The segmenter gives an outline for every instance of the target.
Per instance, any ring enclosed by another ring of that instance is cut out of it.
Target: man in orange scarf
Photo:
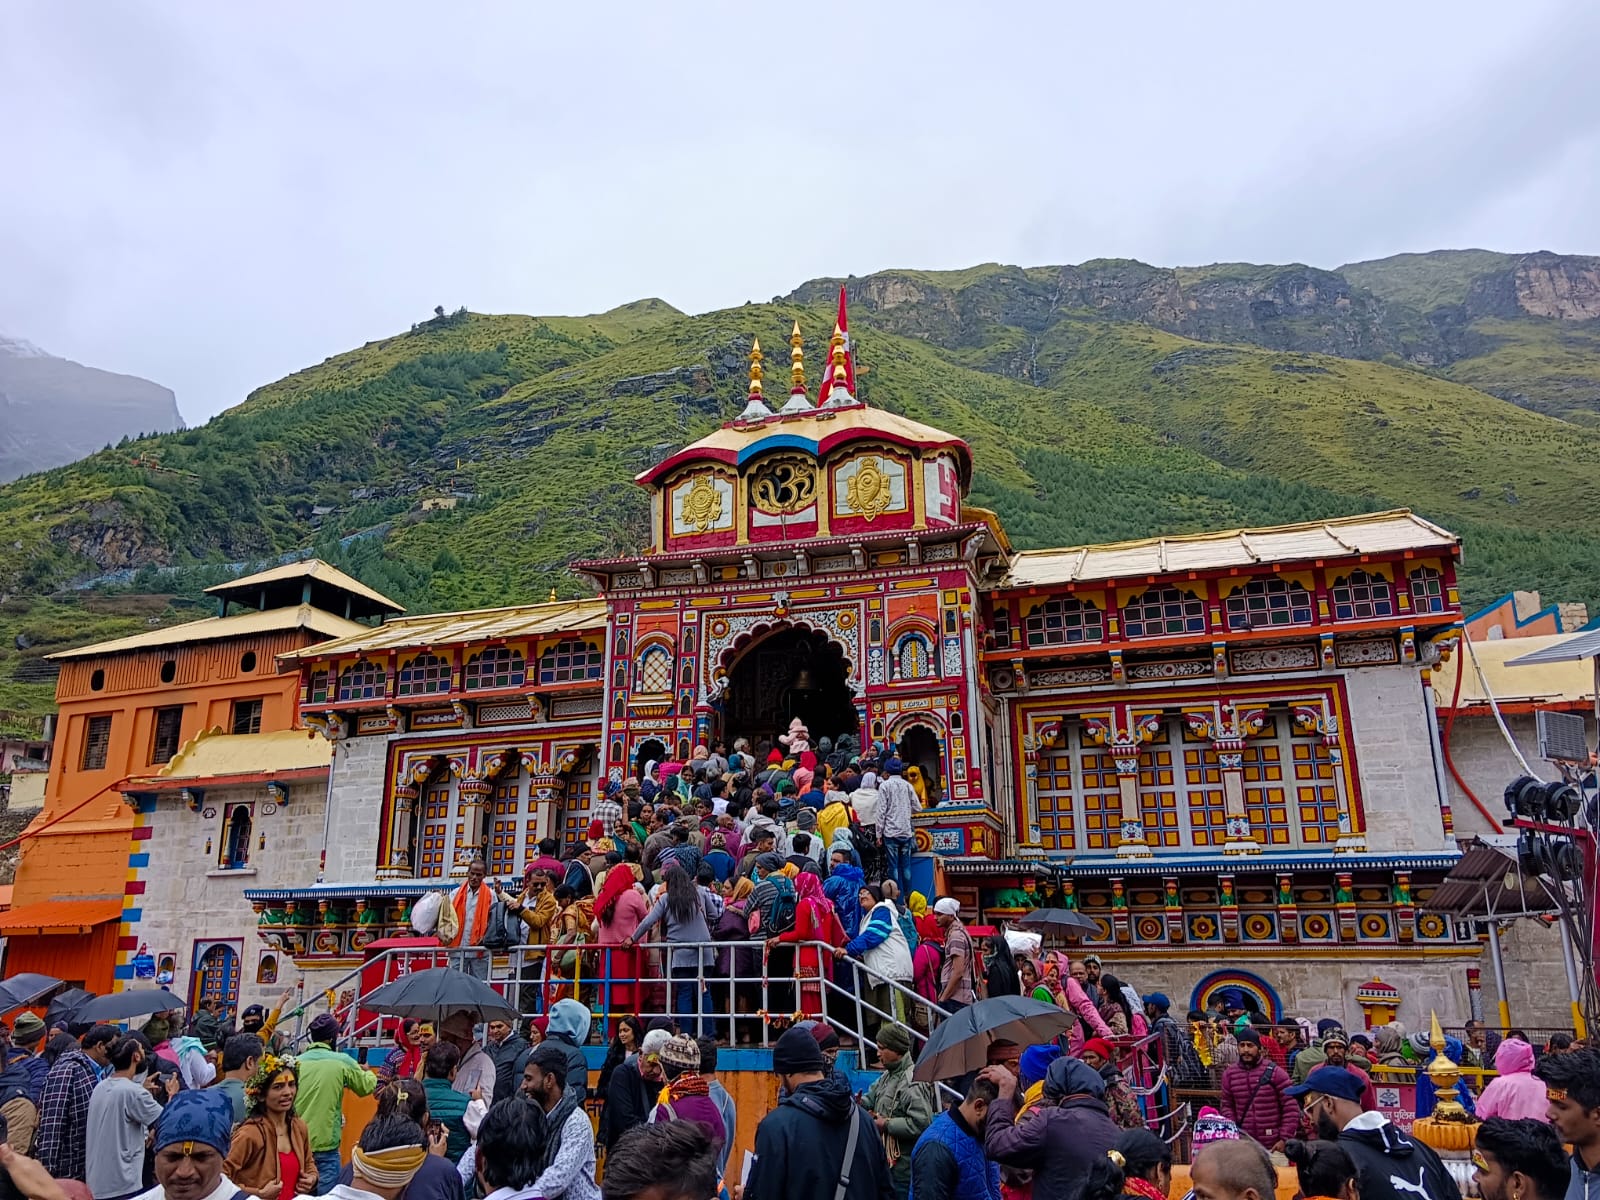
[[[460,948],[461,953],[450,955],[451,965],[486,981],[489,973],[489,952],[482,948],[495,897],[493,889],[486,883],[487,869],[482,857],[473,859],[468,868],[466,880],[453,894],[451,902],[457,918],[458,934],[449,945]]]

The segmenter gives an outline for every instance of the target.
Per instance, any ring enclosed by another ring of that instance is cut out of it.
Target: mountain
[[[1591,259],[1447,251],[1328,269],[1233,264],[1171,270],[1123,260],[1037,268],[986,265],[959,272],[887,271],[847,281],[863,399],[965,436],[975,451],[974,502],[998,509],[1019,548],[1296,520],[1406,504],[1465,536],[1464,599],[1473,606],[1518,586],[1600,606],[1600,539],[1589,516],[1600,506],[1598,403],[1570,380],[1600,375],[1595,319],[1583,315],[1600,297]],[[418,611],[496,604],[580,587],[563,570],[572,558],[629,553],[647,544],[650,530],[636,472],[736,414],[744,402],[751,339],[781,349],[795,319],[806,333],[809,378],[816,389],[839,280],[815,280],[772,302],[692,316],[652,299],[586,318],[446,313],[265,386],[203,427],[148,437],[0,488],[0,709],[32,710],[49,701],[43,654],[60,645],[192,616],[199,589],[249,565],[315,551]],[[780,354],[767,371],[771,391],[784,391]]]
[[[48,354],[29,342],[0,335],[0,481],[8,481],[29,473],[69,463],[122,438],[183,428],[173,392],[145,379],[101,370]]]

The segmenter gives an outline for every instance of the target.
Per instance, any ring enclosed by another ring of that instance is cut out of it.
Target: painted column
[[[413,849],[410,843],[413,817],[421,791],[415,784],[403,783],[395,787],[392,794],[384,860],[376,873],[379,879],[413,878],[415,866],[411,860]]]
[[[484,829],[484,811],[494,786],[487,780],[478,778],[462,778],[458,784],[458,798],[457,839],[449,875],[453,878],[464,878],[472,860],[482,852]]]
[[[1246,739],[1264,729],[1265,715],[1264,709],[1247,707],[1234,700],[1222,700],[1213,704],[1212,709],[1184,712],[1186,726],[1196,735],[1210,738],[1219,765],[1225,806],[1226,840],[1223,849],[1226,854],[1252,854],[1260,852],[1260,844],[1254,840],[1247,808],[1243,776],[1243,751]]]
[[[1483,1018],[1483,1010],[1481,976],[1481,967],[1467,967],[1466,972],[1466,983],[1468,992],[1469,1008],[1469,1015],[1472,1020],[1481,1022]]]
[[[1277,893],[1276,900],[1279,922],[1279,936],[1283,943],[1291,945],[1299,943],[1299,916],[1292,886],[1293,876],[1287,873],[1277,875]]]
[[[1139,772],[1142,747],[1154,739],[1161,728],[1162,721],[1159,713],[1135,714],[1129,705],[1115,705],[1109,714],[1087,718],[1084,723],[1085,733],[1094,744],[1104,746],[1112,755],[1118,780],[1120,804],[1120,817],[1118,855],[1124,857],[1148,857],[1152,853],[1143,820],[1139,790]]]
[[[561,832],[557,827],[557,811],[561,788],[561,779],[557,774],[546,772],[531,772],[529,778],[528,801],[532,809],[534,828],[531,838],[533,842],[552,837],[561,839]]]
[[[1335,847],[1338,852],[1364,851],[1366,847],[1364,832],[1358,828],[1350,802],[1343,760],[1339,718],[1330,710],[1325,699],[1317,703],[1295,706],[1292,711],[1293,724],[1299,733],[1319,735],[1330,760],[1338,815],[1339,834]]]

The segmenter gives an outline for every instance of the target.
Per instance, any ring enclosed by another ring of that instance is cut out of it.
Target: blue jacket
[[[909,1200],[1001,1200],[999,1164],[987,1159],[980,1140],[954,1109],[939,1114],[919,1138],[912,1152]]]
[[[867,950],[878,946],[891,936],[893,928],[887,907],[875,905],[864,922],[860,926],[859,934],[848,942],[845,948],[848,954],[859,956]]]
[[[859,935],[863,915],[860,903],[860,891],[865,880],[861,868],[847,863],[833,868],[823,884],[824,895],[833,903],[835,910],[848,937],[853,939]]]

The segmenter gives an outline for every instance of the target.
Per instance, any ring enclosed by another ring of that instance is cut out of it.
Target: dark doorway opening
[[[924,802],[930,805],[937,804],[943,798],[942,750],[937,734],[928,726],[914,723],[903,731],[897,746],[897,754],[908,767],[915,766],[920,770],[926,794]]]
[[[836,741],[840,735],[857,733],[858,721],[842,649],[824,634],[801,629],[790,628],[776,632],[747,649],[732,667],[725,696],[723,735],[730,744],[738,737],[748,738],[752,747],[771,746],[797,716],[807,725],[813,748],[823,736]]]
[[[635,777],[642,781],[649,764],[653,762],[659,764],[666,760],[666,748],[660,740],[651,738],[641,742],[635,757],[633,767]]]

